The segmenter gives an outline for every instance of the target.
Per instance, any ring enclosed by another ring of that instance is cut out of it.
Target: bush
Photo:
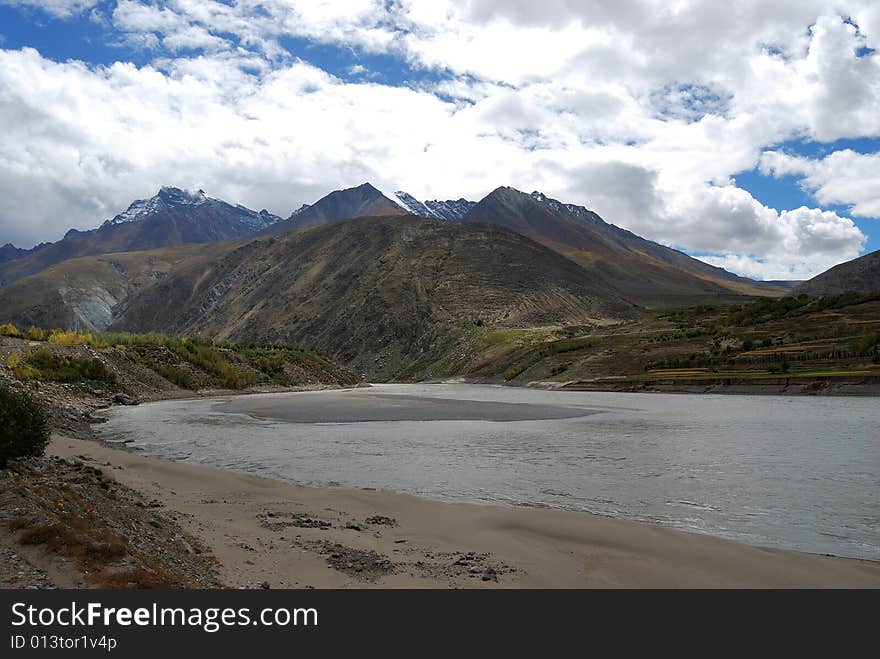
[[[115,373],[106,367],[102,361],[96,358],[86,359],[80,359],[57,354],[45,348],[40,348],[28,356],[26,360],[26,365],[32,372],[29,377],[44,380],[72,383],[84,380],[99,381],[115,384],[117,379]],[[21,375],[17,371],[15,375],[21,379],[29,379]]]
[[[46,339],[47,333],[43,330],[37,327],[33,326],[27,331],[25,339],[32,341],[43,341]]]
[[[49,432],[45,413],[41,405],[27,393],[14,391],[6,387],[0,386],[0,468],[6,468],[8,460],[20,457],[42,455],[49,441]]]
[[[17,338],[22,336],[21,332],[17,329],[15,325],[8,323],[4,324],[0,324],[0,336],[15,337]]]
[[[56,329],[51,331],[47,339],[48,343],[56,345],[84,345],[92,343],[92,336],[89,332],[79,333],[72,331],[65,331]]]
[[[157,373],[174,384],[180,387],[193,390],[197,388],[194,383],[192,378],[188,372],[182,369],[170,365],[160,364],[153,368]]]

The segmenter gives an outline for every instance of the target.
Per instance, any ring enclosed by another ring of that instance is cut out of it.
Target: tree
[[[0,385],[0,468],[6,468],[8,460],[20,457],[43,455],[50,438],[48,425],[45,413],[41,405],[28,393],[15,391],[5,386]]]

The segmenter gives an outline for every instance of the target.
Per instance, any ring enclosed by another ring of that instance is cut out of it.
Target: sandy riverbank
[[[787,376],[767,378],[739,378],[735,377],[648,379],[639,380],[611,379],[562,383],[531,383],[534,387],[568,391],[586,391],[654,393],[719,394],[741,395],[828,396],[880,396],[880,377],[876,375],[862,376],[819,376],[809,377]]]
[[[220,563],[220,580],[233,587],[258,587],[265,582],[272,587],[694,587],[880,587],[880,563],[759,548],[710,537],[574,512],[441,503],[388,492],[327,488],[306,488],[268,479],[151,458],[90,441],[55,437],[48,453],[69,458],[81,456],[110,466],[104,468],[115,478],[176,512],[181,527],[202,541]]]

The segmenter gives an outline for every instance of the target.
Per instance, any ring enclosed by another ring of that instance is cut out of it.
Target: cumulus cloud
[[[5,5],[37,8],[51,15],[64,18],[80,13],[97,5],[100,0],[0,0],[0,5]]]
[[[803,207],[789,211],[782,211],[775,217],[770,217],[779,234],[779,240],[768,248],[764,247],[758,254],[746,252],[725,252],[700,256],[703,260],[721,267],[750,276],[774,280],[792,280],[809,278],[819,271],[826,269],[826,263],[830,260],[837,263],[856,258],[864,246],[865,238],[851,220],[843,218],[832,212],[812,208]]]
[[[777,151],[766,151],[761,155],[760,168],[765,174],[780,177],[790,175],[800,177],[802,187],[814,195],[819,203],[826,205],[837,205],[848,206],[852,214],[861,217],[880,218],[880,153],[862,154],[849,149],[844,149],[833,152],[821,159],[813,159]]]
[[[768,175],[796,174],[821,204],[847,204],[855,215],[877,216],[877,157],[840,151],[816,161],[765,150],[785,140],[880,136],[880,56],[866,51],[880,39],[880,13],[873,2],[820,0],[683,3],[548,0],[544,2],[365,0],[119,0],[105,5],[109,22],[130,43],[154,50],[153,63],[141,67],[120,63],[107,67],[47,60],[34,50],[0,51],[0,191],[9,201],[0,213],[2,237],[25,243],[54,238],[68,226],[89,227],[164,184],[206,188],[210,194],[281,214],[332,189],[367,181],[427,198],[479,197],[503,183],[593,207],[609,221],[665,243],[708,255],[706,259],[746,274],[775,278],[810,275],[858,254],[866,239],[852,221],[833,212],[807,208],[781,212],[764,206],[732,182],[734,174],[760,166]],[[349,80],[337,78],[286,51],[286,37],[392,56],[408,64],[416,81],[405,86],[377,85],[360,63],[348,68]],[[50,0],[58,17],[85,10],[95,2]]]

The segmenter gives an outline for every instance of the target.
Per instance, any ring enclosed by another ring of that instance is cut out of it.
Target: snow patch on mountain
[[[389,198],[406,210],[420,217],[451,220],[461,220],[476,203],[464,199],[440,201],[436,200],[420,201],[404,191],[396,191]]]
[[[541,203],[546,205],[559,212],[565,211],[581,219],[591,223],[605,225],[607,224],[599,215],[583,206],[564,203],[549,197],[538,191],[533,191],[530,195],[531,198]]]
[[[138,221],[146,217],[175,206],[188,205],[197,206],[208,202],[209,198],[205,194],[203,190],[193,192],[173,187],[162,187],[157,194],[148,199],[140,199],[135,201],[124,211],[113,218],[105,221],[101,226],[109,226]]]
[[[134,201],[125,211],[106,221],[100,226],[105,227],[140,221],[167,209],[185,206],[200,206],[208,204],[222,206],[238,212],[241,223],[256,230],[272,225],[281,219],[264,210],[257,212],[240,205],[232,206],[221,200],[208,197],[203,190],[191,191],[169,186],[161,187],[157,194],[148,199],[141,199]]]

